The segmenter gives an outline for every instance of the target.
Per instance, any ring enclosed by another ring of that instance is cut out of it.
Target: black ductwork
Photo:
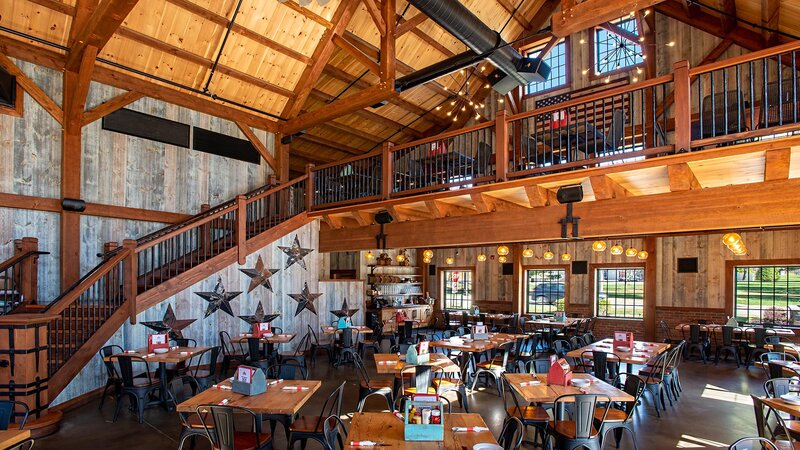
[[[408,0],[411,4],[461,41],[474,52],[479,55],[487,55],[486,59],[493,63],[506,77],[495,74],[495,79],[491,81],[496,91],[505,94],[515,86],[546,80],[550,72],[550,68],[538,58],[526,58],[505,42],[497,32],[493,31],[457,0]]]
[[[468,50],[468,51],[458,54],[397,79],[395,82],[395,91],[401,92],[436,79],[464,68],[472,65],[484,59],[481,55],[476,54],[474,51]]]

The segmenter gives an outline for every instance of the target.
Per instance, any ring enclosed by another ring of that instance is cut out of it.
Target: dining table
[[[442,415],[444,434],[443,441],[406,441],[404,437],[404,421],[390,412],[361,412],[353,415],[349,431],[344,443],[344,450],[362,449],[363,447],[351,445],[355,442],[370,440],[379,444],[376,448],[385,448],[405,450],[472,450],[476,444],[485,443],[497,445],[497,441],[480,415],[472,413],[455,413]],[[474,431],[454,431],[452,427],[482,427],[486,430]]]
[[[31,435],[31,431],[26,429],[21,430],[0,430],[0,449],[7,449],[19,444],[27,439],[29,439]]]
[[[583,357],[585,352],[601,351],[614,354],[619,358],[620,362],[627,364],[627,372],[632,372],[632,365],[645,365],[653,358],[661,354],[669,348],[670,344],[658,342],[634,341],[634,347],[624,351],[620,350],[620,347],[614,348],[614,342],[612,338],[607,338],[583,347],[569,351],[566,356],[573,358],[579,358]]]
[[[111,361],[113,358],[121,356],[131,356],[141,358],[148,363],[158,363],[158,371],[160,383],[164,386],[168,385],[167,368],[167,364],[178,364],[183,363],[209,350],[209,347],[179,347],[170,347],[165,353],[149,353],[147,348],[127,351],[121,353],[113,354],[104,358],[104,361]],[[165,408],[169,408],[169,400],[165,389],[159,389],[160,393],[159,401]]]
[[[321,387],[322,382],[318,380],[285,380],[269,385],[278,380],[267,380],[268,388],[264,393],[253,395],[247,395],[235,393],[231,389],[231,377],[177,405],[177,411],[185,417],[198,412],[203,413],[202,409],[198,410],[202,405],[217,405],[227,401],[226,405],[244,408],[253,412],[257,417],[256,425],[260,432],[261,420],[267,420],[281,422],[284,426],[287,442],[289,439],[289,428],[295,416],[299,411]],[[302,390],[284,390],[283,387],[291,387],[306,388]]]
[[[760,397],[763,403],[773,408],[778,411],[786,413],[794,417],[800,417],[800,405],[798,404],[787,402],[780,398],[768,397]]]
[[[265,345],[265,355],[269,356],[274,353],[274,346],[277,344],[283,344],[291,342],[296,337],[296,333],[281,333],[277,334],[265,335],[259,338],[260,342]],[[254,337],[253,334],[248,333],[244,333],[232,340],[241,344],[244,343],[246,344],[248,339]]]
[[[338,334],[342,334],[342,329],[332,326],[323,326],[322,328],[323,334],[328,335]],[[360,334],[369,334],[373,333],[373,329],[366,326],[361,325],[357,326],[352,326],[347,328],[355,330]]]
[[[374,357],[376,365],[376,370],[378,374],[399,374],[408,364],[405,359],[405,355],[399,355],[395,353],[375,353]],[[430,357],[429,362],[415,365],[423,365],[430,366],[432,370],[438,371],[440,370],[446,373],[460,373],[459,366],[444,354],[440,353],[429,353]]]

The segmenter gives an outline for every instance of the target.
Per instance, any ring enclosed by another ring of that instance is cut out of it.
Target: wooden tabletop
[[[453,344],[449,339],[430,342],[431,347],[443,348],[468,352],[482,352],[499,347],[500,341],[486,340],[474,340],[470,342],[465,342],[462,344]]]
[[[512,317],[510,314],[496,313],[485,313],[485,317],[488,319],[501,320],[506,320]],[[451,312],[450,315],[451,317],[456,316],[461,316],[465,314],[469,316],[478,317],[479,319],[480,314],[476,315],[472,313],[466,312]]]
[[[800,372],[800,363],[792,361],[777,360],[773,360],[768,362],[783,366],[783,371],[784,376],[790,377],[797,376]],[[754,365],[763,369],[768,369],[768,363],[759,361],[755,362]]]
[[[195,412],[199,405],[208,404],[217,404],[225,399],[229,400],[228,405],[247,408],[257,414],[296,414],[300,409],[319,389],[322,383],[318,380],[287,380],[269,387],[265,393],[250,396],[235,393],[231,390],[224,389],[210,388],[185,401],[177,406],[177,412]],[[283,391],[283,386],[300,386],[310,388],[304,391]],[[221,383],[221,385],[231,386],[230,378]]]
[[[404,441],[404,422],[389,412],[368,412],[366,413],[354,413],[348,435],[345,441],[345,450],[362,450],[362,447],[355,447],[348,445],[353,441],[371,440],[388,446],[375,447],[376,450],[385,448],[392,450],[398,449],[429,450],[471,450],[476,443],[487,443],[498,444],[491,431],[469,432],[453,432],[451,428],[455,426],[462,427],[475,426],[488,427],[479,414],[463,414],[459,413],[443,415],[444,429],[444,441]]]
[[[520,373],[507,373],[505,375],[509,383],[528,403],[551,403],[558,397],[562,395],[577,394],[581,394],[585,393],[589,394],[608,395],[612,401],[634,401],[633,397],[609,384],[598,379],[590,374],[578,373],[573,373],[573,379],[588,379],[592,381],[591,385],[585,390],[588,392],[581,392],[579,388],[572,386],[565,386],[547,385],[547,374],[537,374],[535,378],[532,374]],[[535,379],[539,379],[540,384],[522,386],[521,383],[528,382]]]
[[[401,361],[399,356],[394,353],[375,353],[374,356],[378,374],[399,374],[406,365],[404,360]],[[429,365],[435,370],[442,370],[448,373],[460,373],[459,366],[445,355],[440,353],[430,353],[430,361],[423,365]]]
[[[175,347],[167,352],[160,354],[148,353],[146,348],[137,350],[130,352],[118,353],[105,358],[104,359],[105,361],[109,361],[116,356],[133,356],[142,358],[148,362],[161,363],[178,363],[186,361],[203,352],[209,350],[209,347]]]
[[[623,352],[613,347],[613,339],[608,338],[566,353],[568,357],[578,358],[582,356],[584,352],[601,351],[613,353],[619,357],[621,363],[636,364],[644,364],[654,357],[664,352],[670,344],[654,342],[634,341],[634,348],[627,352]]]
[[[800,405],[792,404],[785,401],[779,398],[773,398],[761,397],[761,400],[767,405],[779,411],[784,412],[796,417],[800,415]]]
[[[31,434],[30,430],[0,430],[0,448],[6,449],[15,445],[29,438]]]
[[[712,324],[702,324],[700,327],[701,331],[713,331],[711,332],[721,333],[724,325]],[[775,335],[784,336],[794,336],[795,334],[792,329],[780,328],[767,328],[775,333]],[[684,323],[676,325],[675,330],[680,331],[689,331],[689,327],[693,324]],[[743,327],[735,327],[747,333],[754,333],[756,327],[749,327],[747,326]],[[768,335],[774,334],[768,331]]]
[[[329,326],[325,326],[321,328],[325,335],[337,334],[341,334],[342,330],[335,327]],[[358,330],[359,334],[369,334],[373,332],[371,328],[364,326],[353,326],[349,328]]]
[[[530,320],[525,322],[526,326],[530,324],[546,326],[558,328],[563,327],[570,326],[583,319],[577,318],[567,318],[563,321],[556,321],[548,319],[544,319]]]
[[[260,342],[265,343],[270,343],[274,344],[287,343],[293,340],[297,336],[293,332],[288,334],[274,334],[270,337],[264,336],[260,338]],[[255,337],[250,334],[243,334],[237,337],[232,341],[241,342],[246,342],[250,338]]]

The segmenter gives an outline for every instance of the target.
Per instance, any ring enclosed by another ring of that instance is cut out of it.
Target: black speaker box
[[[573,261],[572,264],[571,274],[583,275],[588,274],[588,262],[586,261]]]
[[[432,264],[431,264],[428,266],[429,270],[428,275],[431,276],[436,276],[436,265]]]
[[[698,258],[694,257],[688,258],[677,258],[677,273],[698,273]]]
[[[0,68],[0,106],[4,106],[14,108],[16,105],[16,97],[17,87],[16,78],[4,70]]]
[[[583,198],[583,189],[581,185],[574,185],[570,186],[563,186],[559,188],[556,195],[558,202],[562,204],[580,202]]]
[[[102,118],[102,129],[151,140],[180,147],[189,148],[190,126],[185,124],[128,109],[120,109]]]
[[[513,264],[511,263],[503,263],[502,266],[502,275],[513,275]]]

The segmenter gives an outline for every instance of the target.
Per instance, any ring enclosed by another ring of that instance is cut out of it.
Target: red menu
[[[632,332],[624,332],[618,331],[614,333],[614,339],[613,346],[615,350],[618,347],[628,347],[633,350],[634,344],[634,338]]]
[[[265,322],[261,323],[257,323],[253,324],[253,333],[254,337],[260,338],[267,334],[272,334],[271,327],[270,323]]]
[[[156,349],[163,348],[168,349],[169,347],[168,334],[148,334],[148,353],[153,353]]]

